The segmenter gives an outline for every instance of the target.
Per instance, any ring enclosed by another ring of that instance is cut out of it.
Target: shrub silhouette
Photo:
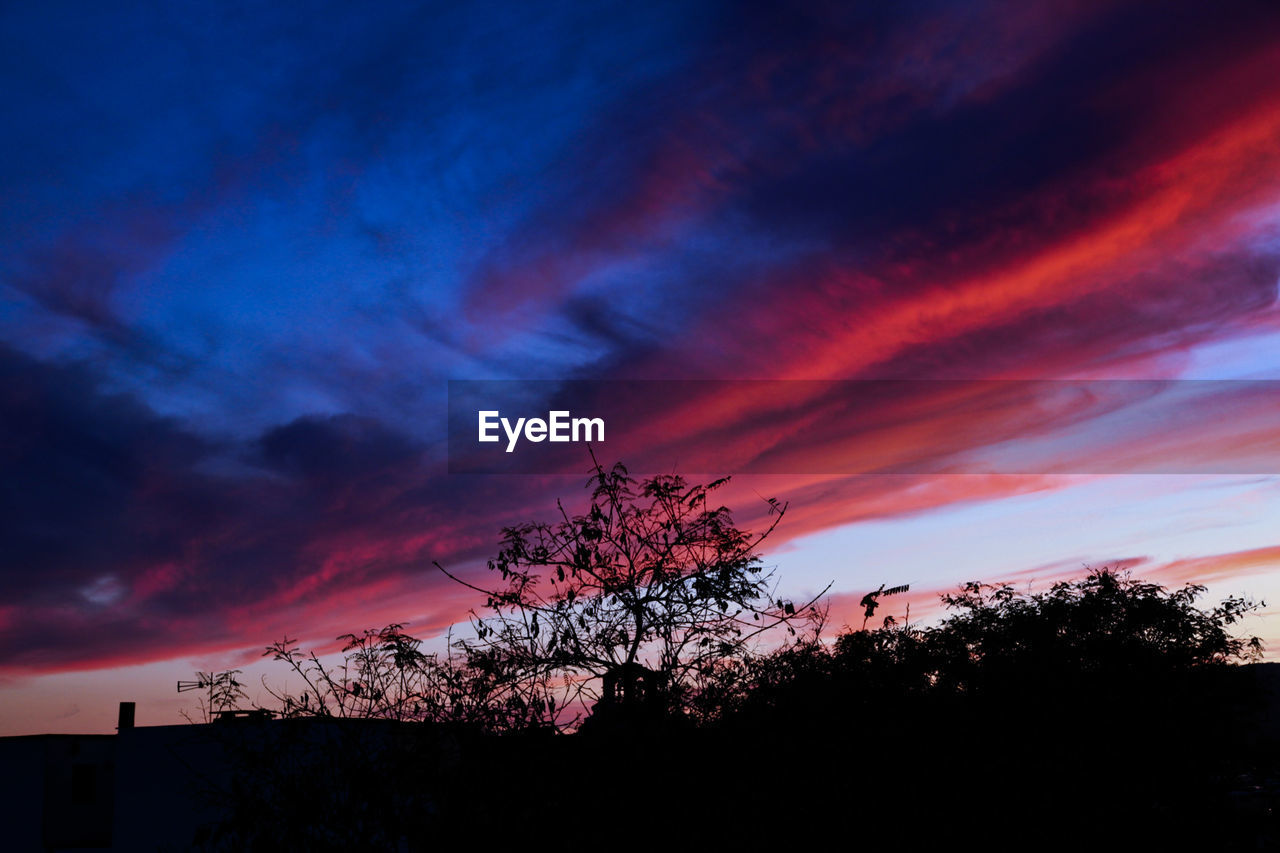
[[[1172,590],[1105,568],[1037,593],[973,582],[942,598],[950,613],[933,627],[892,626],[822,637],[822,607],[780,600],[757,551],[786,508],[773,501],[773,524],[756,536],[735,527],[728,509],[710,500],[721,481],[700,487],[673,476],[635,482],[622,467],[595,467],[587,512],[505,529],[491,588],[450,576],[487,596],[485,615],[473,614],[474,637],[452,643],[446,656],[427,655],[401,625],[346,636],[345,662],[330,669],[286,640],[267,650],[303,680],[300,694],[278,693],[282,715],[327,725],[228,741],[237,776],[219,841],[307,838],[314,848],[349,849],[370,833],[408,849],[422,849],[442,830],[517,831],[559,814],[583,834],[625,829],[631,805],[654,808],[667,834],[725,842],[791,835],[821,820],[845,822],[866,844],[907,831],[916,846],[984,820],[1008,843],[1033,844],[1047,832],[1078,844],[1203,842],[1213,849],[1275,841],[1268,793],[1257,812],[1242,813],[1231,780],[1264,767],[1258,740],[1243,724],[1253,688],[1243,664],[1260,656],[1260,642],[1232,633],[1257,604],[1236,597],[1202,609],[1203,586]],[[569,730],[591,704],[607,736],[511,737]],[[636,696],[657,692],[660,714],[638,717]],[[264,835],[254,823],[267,812],[282,820]],[[756,640],[781,629],[783,642],[763,647]],[[304,759],[280,760],[285,743]]]
[[[522,731],[538,725],[540,717],[529,707],[515,701],[484,652],[464,644],[450,644],[445,655],[422,652],[423,641],[405,632],[403,624],[395,623],[382,628],[343,635],[342,660],[328,666],[314,653],[305,653],[288,637],[268,647],[264,655],[287,665],[299,685],[293,692],[264,685],[276,702],[278,715],[285,718],[323,717],[445,723],[487,733]]]
[[[1052,833],[1109,846],[1124,836],[1148,843],[1165,836],[1183,844],[1196,835],[1222,848],[1271,836],[1270,819],[1252,823],[1234,812],[1229,781],[1261,760],[1239,714],[1252,695],[1252,681],[1238,664],[1256,659],[1262,650],[1257,638],[1236,638],[1230,629],[1258,605],[1235,597],[1207,610],[1195,606],[1205,588],[1193,584],[1174,591],[1105,568],[1037,594],[973,582],[943,599],[952,613],[935,627],[845,631],[829,645],[811,641],[757,661],[722,704],[714,725],[732,740],[767,734],[776,753],[821,756],[824,767],[813,790],[775,805],[785,810],[839,809],[853,798],[882,824],[915,822],[923,812],[945,827],[997,809],[1001,835]]]

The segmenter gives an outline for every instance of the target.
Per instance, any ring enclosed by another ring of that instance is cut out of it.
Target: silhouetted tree
[[[795,622],[812,618],[818,598],[799,604],[776,597],[772,571],[764,566],[756,550],[784,516],[786,506],[769,498],[770,525],[755,535],[734,525],[730,509],[711,500],[728,478],[703,485],[689,483],[679,476],[663,475],[636,482],[621,463],[608,470],[597,463],[589,482],[591,501],[585,513],[570,516],[559,503],[560,519],[554,523],[533,522],[505,528],[499,553],[487,566],[500,580],[495,586],[475,585],[444,570],[452,579],[485,595],[486,615],[472,614],[475,640],[465,644],[474,661],[482,661],[506,686],[517,705],[538,710],[549,727],[573,724],[578,708],[603,699],[603,688],[642,672],[649,702],[658,694],[666,712],[687,712],[702,676],[715,667],[746,656],[761,637],[780,630],[795,636]]]
[[[1265,809],[1252,818],[1236,811],[1230,780],[1257,767],[1256,740],[1242,724],[1255,679],[1239,664],[1257,659],[1262,645],[1256,638],[1236,636],[1241,618],[1259,605],[1231,597],[1214,607],[1196,606],[1205,589],[1195,584],[1172,590],[1106,569],[1032,593],[1004,585],[968,584],[942,599],[952,613],[934,626],[845,631],[832,641],[797,644],[752,661],[717,698],[712,729],[780,756],[808,756],[819,766],[813,787],[779,793],[773,804],[778,811],[797,814],[854,808],[874,830],[911,826],[923,815],[952,828],[984,814],[1006,844],[1021,831],[1116,846],[1122,832],[1129,843],[1212,839],[1215,850],[1274,836]]]
[[[1241,818],[1228,779],[1252,770],[1246,741],[1236,737],[1236,704],[1249,690],[1236,663],[1257,659],[1260,641],[1233,633],[1255,604],[1239,597],[1202,609],[1202,586],[1167,589],[1108,569],[1034,593],[974,582],[942,598],[951,613],[933,627],[895,626],[822,637],[824,610],[813,601],[798,605],[778,598],[756,551],[786,508],[771,501],[773,520],[760,535],[743,532],[710,496],[724,481],[698,486],[670,476],[635,482],[622,467],[596,467],[586,512],[508,528],[490,569],[501,581],[492,588],[457,580],[486,595],[486,615],[472,614],[475,638],[448,644],[445,654],[429,654],[399,624],[345,636],[341,661],[330,665],[286,639],[266,651],[301,681],[296,691],[274,690],[284,721],[245,721],[221,727],[233,773],[219,800],[226,816],[205,838],[214,849],[419,849],[438,833],[483,825],[488,831],[516,831],[572,803],[575,827],[596,834],[625,829],[629,804],[645,803],[658,792],[684,791],[701,837],[759,841],[757,828],[732,816],[755,803],[783,821],[825,813],[846,815],[864,842],[894,839],[896,827],[919,834],[922,815],[949,828],[988,814],[1002,839],[1046,831],[1084,843],[1115,846],[1121,826],[1130,842],[1211,838],[1215,849],[1274,838],[1267,813]],[[638,666],[662,692],[663,709],[689,725],[620,728],[628,738],[490,737],[572,727],[572,718],[631,666]],[[514,793],[497,804],[490,793],[496,777]],[[779,642],[760,642],[780,630]]]
[[[940,655],[939,675],[956,687],[977,688],[980,682],[998,679],[1005,669],[1061,675],[1066,672],[1122,674],[1127,677],[1140,677],[1144,674],[1255,659],[1261,654],[1261,640],[1234,636],[1232,626],[1259,605],[1233,596],[1207,611],[1195,605],[1206,588],[1192,583],[1172,592],[1157,584],[1132,578],[1129,574],[1105,569],[1091,571],[1085,579],[1055,583],[1046,593],[1018,593],[1012,586],[968,583],[957,593],[942,596],[947,607],[955,612],[930,634]]]

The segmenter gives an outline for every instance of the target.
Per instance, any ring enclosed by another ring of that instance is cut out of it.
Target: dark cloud
[[[0,541],[0,596],[8,615],[0,627],[0,658],[19,668],[172,656],[211,642],[265,643],[271,636],[246,636],[230,628],[247,613],[259,613],[264,625],[299,603],[339,599],[378,579],[425,572],[431,559],[452,560],[485,553],[502,519],[536,490],[479,482],[468,488],[444,488],[439,471],[416,442],[369,418],[351,415],[307,418],[270,430],[247,445],[211,441],[177,420],[161,417],[132,397],[104,392],[93,369],[83,364],[51,365],[0,347]],[[333,560],[351,560],[341,571],[332,570]]]
[[[320,478],[347,479],[375,471],[382,471],[404,464],[417,468],[423,451],[407,437],[396,433],[371,418],[347,414],[327,417],[309,416],[270,430],[258,440],[262,459],[272,469],[310,481]]]
[[[0,350],[3,457],[3,508],[0,514],[6,546],[0,556],[0,571],[6,599],[15,600],[85,582],[97,575],[111,573],[134,559],[160,559],[180,545],[172,536],[186,536],[188,524],[219,514],[205,475],[196,474],[196,467],[217,452],[213,445],[173,422],[159,417],[131,398],[101,392],[89,369],[82,365],[52,366],[5,348]],[[156,509],[168,482],[177,485],[181,499],[164,508],[174,523],[160,526],[141,542],[134,539],[130,530],[135,512]]]

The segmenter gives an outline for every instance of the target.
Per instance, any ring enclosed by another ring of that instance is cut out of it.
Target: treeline
[[[1235,636],[1232,629],[1254,605],[1238,598],[1199,608],[1200,586],[1172,590],[1104,569],[1036,594],[974,583],[946,599],[950,614],[936,626],[846,631],[829,640],[800,634],[779,648],[707,666],[697,690],[659,714],[642,702],[574,735],[560,736],[532,717],[522,726],[506,707],[418,724],[396,711],[402,690],[380,715],[374,702],[346,715],[388,718],[356,721],[295,704],[292,721],[223,727],[241,796],[222,801],[229,817],[205,836],[214,849],[427,849],[431,839],[480,827],[501,835],[533,832],[543,821],[571,820],[575,833],[607,833],[637,823],[685,838],[756,840],[824,827],[870,841],[945,839],[990,823],[988,846],[1034,846],[1050,838],[1111,849],[1127,844],[1183,846],[1194,838],[1216,849],[1247,849],[1274,840],[1271,740],[1261,721],[1267,708],[1255,667],[1241,667],[1261,652],[1257,640]],[[353,660],[447,665],[418,655],[416,644],[399,629],[354,636]]]
[[[220,816],[201,836],[205,848],[233,850],[425,850],[458,833],[490,841],[538,832],[575,847],[590,840],[685,847],[694,842],[811,844],[831,833],[853,846],[887,842],[908,849],[963,838],[991,847],[1186,848],[1193,840],[1219,851],[1277,842],[1274,812],[1280,806],[1266,666],[1241,666],[1260,657],[1261,643],[1235,633],[1254,603],[1237,597],[1203,608],[1199,585],[1173,590],[1106,569],[1036,592],[974,582],[945,597],[947,615],[937,624],[824,633],[821,602],[783,600],[756,550],[787,509],[770,499],[771,525],[761,534],[741,530],[712,496],[724,481],[700,486],[671,475],[636,482],[622,466],[595,467],[586,511],[506,529],[487,586],[444,572],[485,598],[463,636],[435,655],[399,625],[347,635],[344,659],[331,665],[286,640],[267,649],[291,674],[289,689],[278,688],[272,714],[206,727],[222,744],[227,771],[210,790]]]

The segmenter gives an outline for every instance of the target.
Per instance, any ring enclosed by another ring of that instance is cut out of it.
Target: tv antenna
[[[219,689],[232,689],[243,686],[233,678],[239,673],[238,669],[217,673],[211,672],[207,673],[197,672],[197,679],[193,681],[178,680],[177,685],[177,693],[183,693],[193,690],[206,689],[213,691]]]
[[[207,722],[216,716],[221,718],[229,711],[234,711],[240,699],[246,698],[241,684],[235,677],[241,673],[238,669],[219,672],[197,672],[195,681],[177,681],[177,693],[183,693],[195,690],[207,690],[206,697],[200,703]]]

